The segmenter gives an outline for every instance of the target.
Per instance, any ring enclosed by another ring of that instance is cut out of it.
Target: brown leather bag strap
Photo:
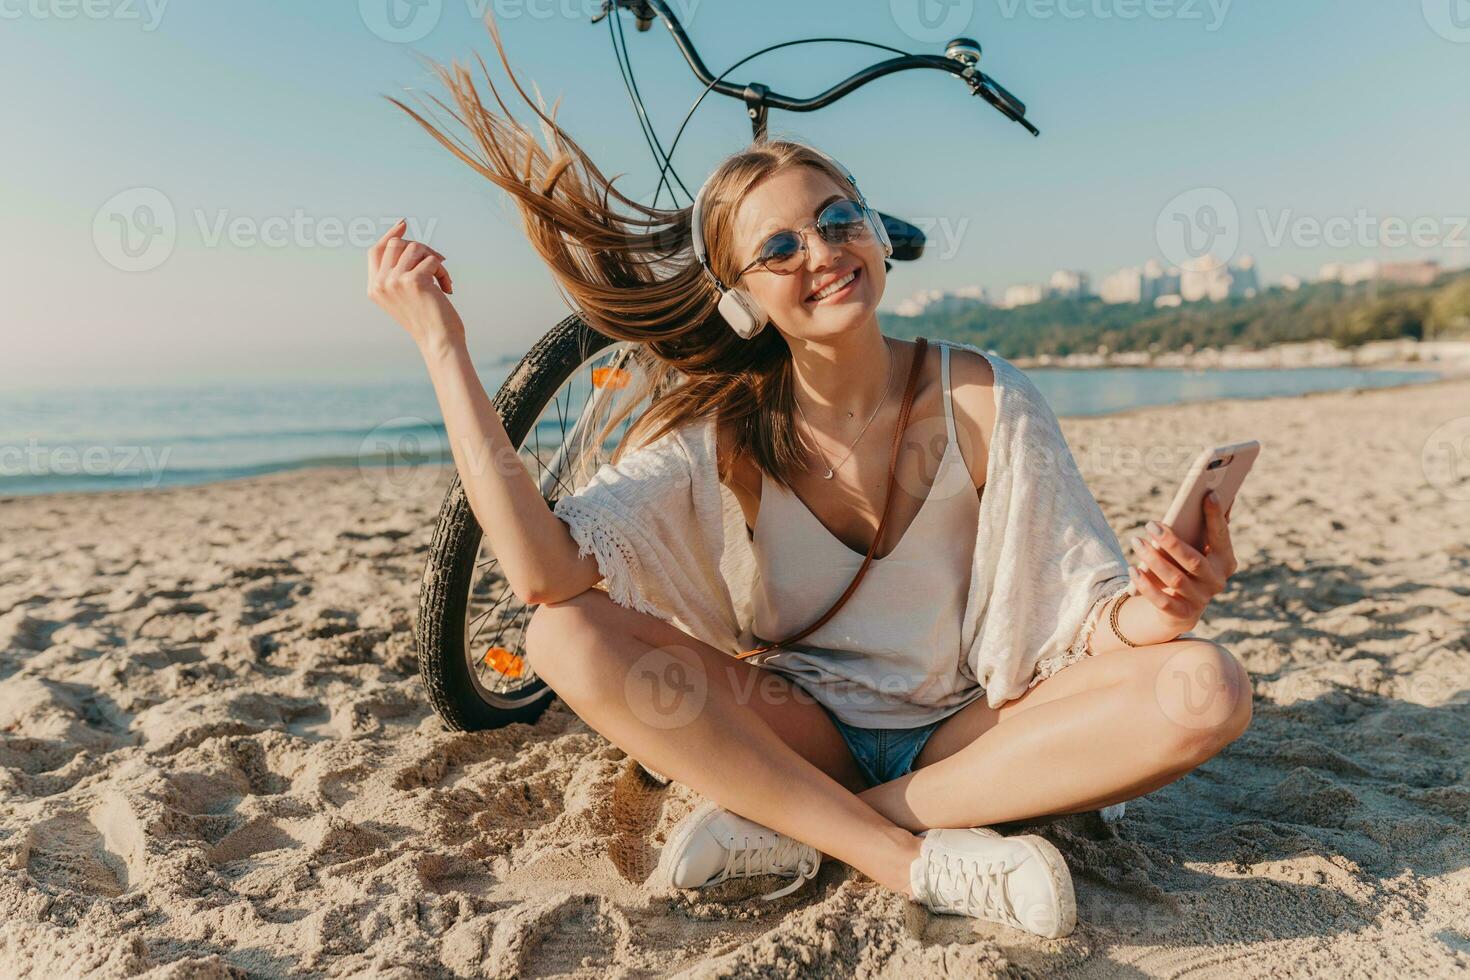
[[[878,527],[864,560],[847,589],[821,617],[804,629],[778,642],[773,642],[751,650],[735,654],[736,659],[742,659],[768,651],[801,638],[817,629],[835,615],[857,588],[872,561],[888,521],[891,506],[902,437],[905,431],[928,341],[923,337],[917,337],[915,353],[896,425],[889,465],[889,478],[884,507]]]

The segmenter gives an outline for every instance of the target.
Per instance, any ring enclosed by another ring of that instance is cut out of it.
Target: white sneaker
[[[661,855],[658,872],[659,880],[669,888],[698,888],[717,884],[729,879],[769,874],[795,879],[779,891],[760,896],[764,900],[771,900],[791,893],[816,875],[822,855],[815,848],[742,817],[710,801],[705,801],[673,828]]]
[[[1004,836],[988,828],[936,828],[924,832],[920,856],[911,864],[910,877],[916,900],[936,913],[961,914],[1009,925],[1050,939],[1068,935],[1076,925],[1076,901],[1070,873],[1059,851],[1049,842],[1037,835]]]

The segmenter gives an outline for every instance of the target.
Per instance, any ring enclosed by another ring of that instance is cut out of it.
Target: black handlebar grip
[[[1018,121],[1025,117],[1026,111],[1026,105],[992,78],[986,76],[983,85],[997,98],[989,101],[999,109],[1013,119]]]

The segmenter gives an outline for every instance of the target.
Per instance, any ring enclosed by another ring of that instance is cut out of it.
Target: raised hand
[[[453,291],[452,279],[444,265],[444,255],[424,244],[401,237],[406,228],[406,219],[400,219],[368,252],[368,297],[402,325],[420,347],[463,340],[463,323],[448,297]]]

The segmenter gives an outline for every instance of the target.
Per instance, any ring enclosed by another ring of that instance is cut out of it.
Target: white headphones
[[[702,227],[702,200],[709,183],[708,178],[695,196],[691,219],[691,234],[694,251],[700,264],[721,294],[718,306],[719,312],[740,337],[750,339],[760,332],[769,321],[769,317],[749,293],[737,287],[726,287],[714,273],[708,262]],[[807,146],[840,171],[851,187],[887,257],[893,255],[893,247],[883,222],[868,205],[850,171],[839,162],[819,149]]]

